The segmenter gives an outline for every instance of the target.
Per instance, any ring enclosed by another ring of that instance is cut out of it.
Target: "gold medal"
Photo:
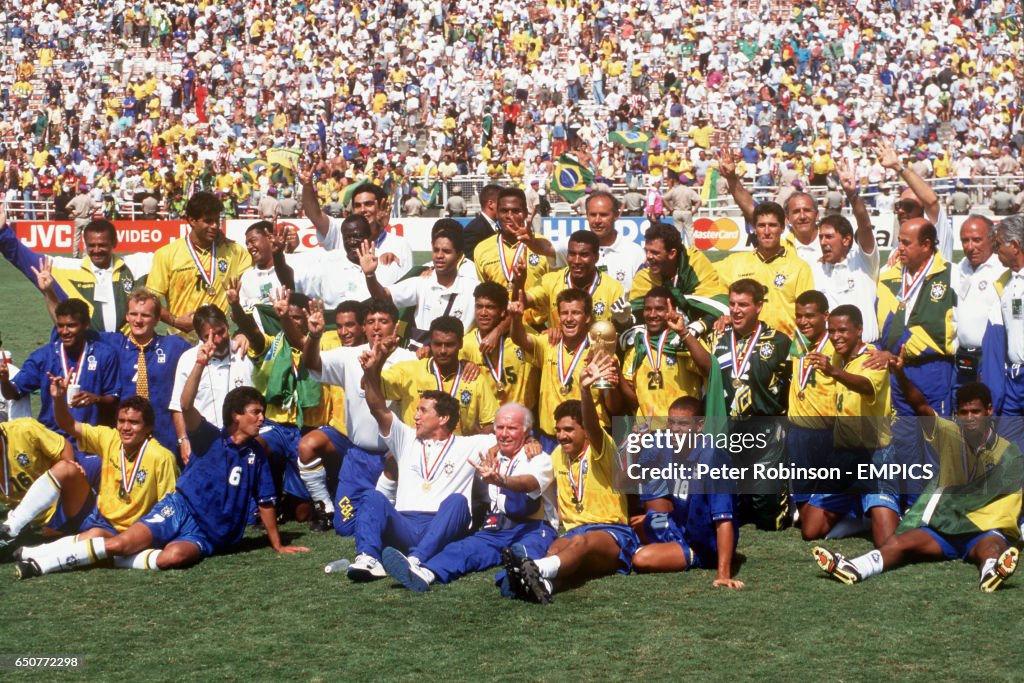
[[[209,295],[213,296],[215,293],[215,288],[211,285],[206,287],[206,293]]]
[[[664,385],[663,375],[661,371],[658,370],[651,373],[650,378],[650,384],[651,388],[658,389],[663,389]]]
[[[906,310],[906,306],[904,302],[899,302],[897,309],[899,311],[904,311]]]
[[[802,390],[798,392],[797,396],[798,400],[802,401],[805,400],[805,392]]]
[[[421,490],[424,492],[428,492],[431,490],[432,486],[430,482],[424,482],[421,486]]]
[[[578,503],[575,505],[575,509],[577,513],[582,513],[583,511],[583,507],[582,503]]]
[[[507,390],[507,386],[502,382],[497,384],[497,392],[500,394],[504,394]]]
[[[564,384],[560,386],[559,393],[563,396],[568,396],[570,392],[569,386]]]
[[[732,382],[732,386],[736,389],[740,388],[741,384],[741,380],[737,378],[733,378]]]

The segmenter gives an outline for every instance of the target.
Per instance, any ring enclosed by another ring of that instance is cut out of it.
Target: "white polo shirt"
[[[993,315],[997,316],[1001,304],[994,282],[1006,271],[994,253],[975,270],[964,257],[954,268],[952,275],[952,286],[957,296],[957,305],[955,309],[955,321],[959,346],[963,348],[977,349],[981,346],[986,327]]]
[[[321,352],[321,372],[310,370],[310,377],[323,384],[339,386],[344,389],[345,403],[345,423],[350,441],[364,450],[376,452],[385,451],[387,447],[379,434],[377,424],[365,401],[365,392],[361,385],[364,372],[359,362],[359,356],[370,348],[369,343],[353,347],[341,347]],[[385,369],[400,361],[415,360],[415,353],[403,348],[396,348],[384,363]]]
[[[412,427],[402,423],[398,416],[392,413],[393,417],[390,433],[381,437],[395,457],[399,468],[398,485],[395,506],[398,511],[414,512],[437,512],[441,503],[452,494],[462,494],[472,507],[474,482],[476,478],[476,470],[468,461],[477,461],[481,452],[485,452],[496,443],[495,435],[451,436],[449,440],[420,440]]]
[[[1024,364],[1024,270],[1013,274],[1004,288],[1001,297],[1001,311],[1007,339],[1007,362],[1014,364]]]
[[[544,519],[557,529],[559,521],[555,491],[553,461],[548,453],[540,453],[531,460],[521,448],[511,459],[499,452],[498,457],[499,470],[507,477],[531,475],[538,481],[538,487],[526,494],[532,499],[542,498],[542,503],[544,510]],[[506,497],[497,485],[487,485],[490,502],[490,511],[496,513],[506,513],[505,504]]]
[[[394,254],[399,260],[395,263],[379,267],[376,274],[379,282],[386,287],[398,282],[403,276],[411,270],[414,264],[412,251],[407,241],[389,230],[385,230],[378,238],[375,245],[378,256],[384,253]],[[317,237],[324,249],[330,251],[338,250],[345,259],[341,230],[343,219],[339,218],[329,217],[329,225],[327,235],[321,239],[318,231]]]
[[[253,366],[251,360],[244,355],[229,353],[223,359],[212,358],[203,372],[195,399],[194,406],[205,420],[219,428],[223,428],[222,410],[225,397],[230,390],[243,386],[252,386],[252,374]],[[186,382],[196,362],[198,351],[198,346],[183,352],[177,365],[174,384],[168,410],[181,412],[181,396]]]
[[[475,275],[470,277],[457,273],[454,281],[450,287],[444,287],[437,281],[436,270],[427,277],[414,277],[403,280],[388,287],[395,306],[399,308],[415,306],[414,326],[421,330],[427,330],[434,319],[446,315],[450,315],[461,320],[467,332],[475,325],[475,301],[473,293],[479,282]]]
[[[831,311],[840,305],[847,304],[856,306],[860,311],[863,318],[863,341],[870,343],[877,341],[879,333],[876,309],[877,285],[880,263],[879,249],[876,247],[871,254],[865,254],[855,240],[847,256],[842,262],[834,264],[824,263],[818,260],[811,263],[811,267],[815,288],[826,296]]]
[[[289,256],[289,263],[294,271],[296,290],[310,297],[322,299],[326,309],[331,310],[344,301],[364,301],[370,297],[361,267],[349,260],[343,250],[326,252],[306,252]]]

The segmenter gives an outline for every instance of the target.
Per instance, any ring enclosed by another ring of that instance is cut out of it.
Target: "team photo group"
[[[305,162],[293,168],[298,205],[315,230],[316,247],[295,250],[294,227],[273,219],[251,221],[242,244],[225,237],[223,201],[213,192],[194,191],[183,206],[188,235],[157,250],[147,268],[130,267],[120,255],[115,225],[101,217],[80,222],[83,259],[52,259],[25,246],[3,214],[0,247],[6,260],[36,286],[53,322],[50,340],[19,362],[0,363],[0,389],[13,418],[0,424],[4,518],[0,528],[2,561],[23,580],[95,565],[152,570],[184,569],[237,545],[251,525],[262,529],[274,553],[308,552],[282,538],[279,522],[354,538],[355,556],[327,565],[356,583],[387,579],[421,593],[470,573],[495,570],[496,594],[548,605],[555,594],[608,574],[697,571],[717,587],[743,589],[736,571],[742,525],[770,533],[796,525],[806,542],[861,533],[876,549],[854,558],[811,544],[806,566],[849,585],[910,563],[959,559],[977,566],[980,590],[993,592],[1015,573],[1019,555],[1024,429],[1024,215],[970,215],[958,225],[963,257],[954,262],[954,228],[945,201],[891,145],[881,140],[872,153],[903,188],[895,204],[894,244],[885,263],[854,164],[840,148],[828,173],[843,202],[834,210],[803,190],[789,193],[781,204],[754,196],[736,167],[744,162],[726,142],[715,153],[715,170],[747,224],[751,247],[714,260],[695,245],[692,221],[649,220],[638,243],[620,233],[620,197],[597,183],[582,196],[583,225],[562,241],[541,232],[536,189],[489,183],[479,191],[479,213],[469,221],[439,217],[430,229],[430,260],[418,266],[408,238],[389,228],[394,194],[369,181],[349,192],[350,211],[331,216],[317,190],[318,174]],[[717,472],[778,466],[791,473],[869,471],[869,478],[784,478],[750,487],[728,476],[656,477],[656,472]],[[631,449],[625,440],[655,429],[674,437]],[[929,474],[914,482],[881,475],[914,467]],[[709,433],[747,446],[721,449]],[[36,393],[39,412],[30,417],[26,398]]]

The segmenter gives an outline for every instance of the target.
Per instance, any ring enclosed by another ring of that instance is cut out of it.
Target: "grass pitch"
[[[322,571],[328,561],[353,555],[353,541],[290,524],[283,528],[291,542],[309,546],[311,553],[278,558],[255,532],[231,555],[212,558],[187,571],[160,573],[99,568],[17,582],[11,564],[0,564],[0,655],[83,656],[85,665],[76,671],[20,670],[0,673],[3,680],[194,681],[485,680],[617,681],[626,679],[899,681],[1018,679],[1015,655],[1024,626],[1024,576],[1016,577],[994,595],[979,593],[975,568],[958,562],[912,566],[849,588],[831,581],[817,569],[797,530],[771,534],[745,527],[741,533],[739,578],[748,584],[743,592],[712,589],[713,569],[674,575],[609,577],[557,596],[548,608],[500,599],[489,573],[475,574],[422,595],[410,593],[387,579],[364,586]],[[9,265],[0,261],[0,330],[17,363],[48,338],[48,320],[39,294]],[[828,545],[852,556],[871,548],[867,539],[848,539]]]

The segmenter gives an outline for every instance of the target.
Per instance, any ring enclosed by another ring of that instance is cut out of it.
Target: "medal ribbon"
[[[498,385],[502,384],[504,361],[504,347],[505,335],[499,337],[498,352],[498,365],[496,369],[490,360],[488,354],[481,352],[485,364],[490,374]],[[478,346],[482,343],[480,332],[477,329],[476,335]]]
[[[931,269],[935,258],[935,254],[933,254],[924,267],[917,275],[913,276],[908,286],[907,279],[908,274],[906,270],[906,266],[903,265],[901,279],[901,290],[897,297],[899,302],[906,305],[908,301],[914,297],[923,284],[925,278]]]
[[[454,431],[446,440],[434,461],[433,464],[428,464],[427,448],[425,443],[421,443],[422,455],[422,475],[425,481],[431,481],[436,476],[438,464],[444,459],[454,442]]]
[[[601,275],[600,272],[596,272],[593,280],[587,289],[588,293],[592,297],[600,282]],[[564,279],[565,284],[567,288],[574,288],[571,283],[569,271],[566,268],[566,273]]]
[[[567,372],[563,372],[564,364],[563,352],[564,350],[564,342],[560,341],[558,346],[557,367],[559,381],[561,386],[566,386],[570,380],[580,360],[583,356],[583,352],[589,344],[589,338],[584,338],[583,342],[578,346],[574,357],[570,364]]]
[[[0,479],[0,484],[2,487],[0,491],[5,497],[9,495],[10,487],[10,466],[8,461],[9,455],[8,443],[5,431],[0,428],[0,442],[2,442],[3,450],[2,457],[0,457],[3,466],[2,479]]]
[[[435,361],[432,359],[430,362],[430,367],[437,383],[437,391],[445,391],[443,384],[443,378]],[[461,382],[463,370],[463,366],[461,361],[459,361],[458,370],[452,385],[451,390],[446,393],[454,397]]]
[[[150,441],[148,437],[141,447],[136,458],[130,477],[127,475],[126,456],[123,444],[120,452],[121,456],[120,460],[120,464],[122,476],[122,486],[126,495],[130,493],[135,483],[136,478],[142,463],[144,454]]]
[[[514,266],[517,261],[526,248],[525,243],[520,243],[516,246],[514,254],[512,259],[511,264],[507,264],[505,256],[505,246],[500,234],[496,236],[498,249],[499,263],[502,273],[509,284],[513,281],[513,276]]]
[[[734,329],[731,332],[730,344],[733,363],[733,378],[739,380],[746,371],[749,365],[754,348],[763,328],[763,324],[759,322],[749,340],[739,353],[737,351],[737,342]]]
[[[581,504],[583,500],[585,485],[585,477],[588,470],[588,459],[590,447],[589,444],[580,459],[580,477],[578,482],[574,480],[572,473],[572,463],[570,462],[567,467],[570,486],[574,495],[576,504]]]
[[[814,369],[805,363],[806,355],[798,358],[798,379],[800,391],[805,388]],[[820,354],[828,342],[828,336],[826,332],[814,349],[813,353]],[[798,330],[797,335],[801,334]]]
[[[657,357],[653,351],[648,330],[645,327],[642,337],[645,349],[652,368],[656,372],[660,371],[663,359],[663,351],[667,340],[669,336],[669,330],[664,330],[660,339],[657,344]]]
[[[73,372],[69,370],[68,362],[64,345],[60,343],[60,357],[63,373],[63,377],[68,380],[68,384],[75,384],[81,373],[81,369],[86,357],[88,347],[88,343],[86,343]]]
[[[199,255],[190,238],[186,237],[185,241],[187,249],[202,278],[208,287],[212,288],[216,277],[216,241],[211,244],[211,258],[210,262],[209,273],[203,268]]]

